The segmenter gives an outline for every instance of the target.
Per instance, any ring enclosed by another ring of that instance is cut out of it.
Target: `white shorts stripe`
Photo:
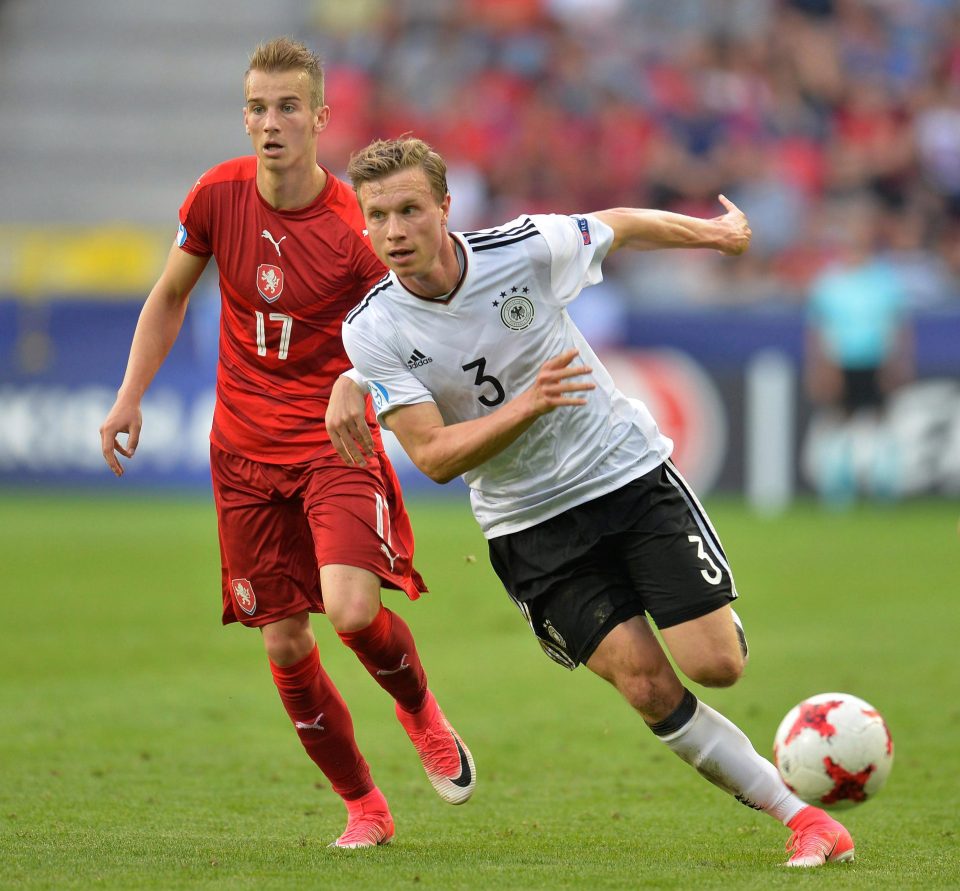
[[[672,462],[668,460],[663,464],[666,478],[679,492],[688,506],[689,510],[702,534],[705,542],[716,559],[724,568],[730,580],[731,592],[735,598],[739,596],[736,587],[734,578],[718,536],[704,509],[693,491]]]

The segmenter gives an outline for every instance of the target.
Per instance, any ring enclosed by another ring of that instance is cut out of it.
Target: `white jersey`
[[[661,464],[672,451],[672,442],[660,432],[645,405],[622,395],[564,309],[585,286],[602,281],[600,265],[612,242],[613,230],[594,216],[524,215],[498,228],[452,234],[462,251],[463,271],[457,287],[443,299],[427,299],[409,292],[390,271],[345,318],[342,341],[355,368],[367,379],[379,420],[400,406],[434,402],[447,425],[485,416],[532,386],[544,361],[574,347],[583,363],[591,367],[596,389],[586,393],[587,405],[561,407],[541,417],[509,447],[462,477],[470,487],[472,510],[487,539],[518,531],[617,489]]]

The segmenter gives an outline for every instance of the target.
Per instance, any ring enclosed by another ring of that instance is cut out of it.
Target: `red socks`
[[[333,683],[320,664],[318,649],[316,645],[307,656],[293,665],[281,667],[269,662],[273,678],[284,706],[295,726],[299,737],[307,753],[325,775],[336,792],[346,800],[356,799],[371,791],[374,787],[369,768],[356,744],[352,720],[346,705]]]
[[[355,800],[370,792],[374,787],[369,768],[357,746],[351,717],[344,701],[320,663],[319,652],[316,646],[307,656],[293,665],[282,667],[270,662],[271,671],[281,699],[308,754],[326,776],[335,791],[346,800]],[[338,634],[344,643],[351,648],[374,679],[392,696],[405,712],[416,712],[424,706],[427,682],[409,627],[399,616],[382,606],[380,612],[369,626],[359,631]]]
[[[394,698],[401,708],[408,712],[416,712],[424,705],[427,687],[427,682],[410,629],[402,618],[385,607],[381,608],[374,621],[367,627],[358,631],[338,633],[341,640],[354,651],[360,661],[376,681]]]

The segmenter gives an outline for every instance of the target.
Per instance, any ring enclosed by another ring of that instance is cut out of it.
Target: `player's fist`
[[[725,214],[713,219],[722,227],[718,241],[718,250],[727,255],[734,256],[741,255],[748,249],[752,235],[746,215],[731,201],[721,194],[719,200],[726,210]]]

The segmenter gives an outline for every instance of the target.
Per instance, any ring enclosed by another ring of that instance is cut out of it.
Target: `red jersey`
[[[321,194],[308,206],[292,211],[273,209],[260,195],[256,186],[257,158],[252,156],[226,161],[202,175],[180,208],[179,246],[192,255],[213,256],[218,266],[221,297],[220,340],[216,403],[210,441],[227,452],[265,463],[291,464],[335,454],[323,421],[333,381],[350,366],[340,336],[344,316],[386,272],[363,234],[363,218],[353,190],[327,172],[327,182]],[[368,422],[379,446],[379,432],[368,408]]]

